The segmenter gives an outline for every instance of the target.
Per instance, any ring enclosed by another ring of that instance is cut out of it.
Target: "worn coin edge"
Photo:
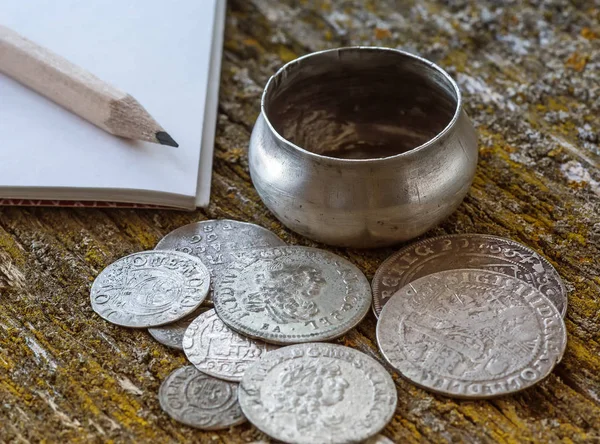
[[[250,226],[258,228],[271,236],[282,243],[282,246],[287,246],[287,244],[278,236],[270,230],[260,225],[249,222],[239,221],[234,220],[230,219],[208,219],[189,223],[177,228],[171,231],[162,237],[159,241],[154,248],[154,250],[167,251],[178,251],[171,248],[160,247],[161,243],[171,235],[177,235],[178,231],[183,231],[184,229],[195,225],[200,226],[211,223],[232,223],[238,225]],[[264,248],[263,246],[258,248]],[[191,255],[197,257],[199,256]]]
[[[390,408],[388,414],[383,418],[382,425],[368,435],[359,437],[356,442],[369,439],[382,432],[394,417],[398,404],[398,391],[395,383],[389,372],[384,365],[372,357],[363,352],[354,348],[338,344],[323,342],[313,342],[309,343],[300,343],[289,345],[267,353],[261,360],[254,363],[246,370],[238,389],[238,400],[243,413],[247,420],[258,429],[274,439],[293,444],[291,441],[285,441],[271,430],[254,422],[251,417],[245,409],[245,405],[243,398],[248,397],[244,388],[244,378],[250,378],[254,367],[260,365],[263,361],[275,356],[275,354],[286,353],[286,350],[294,348],[308,348],[312,346],[337,348],[347,350],[351,350],[352,353],[371,362],[381,373],[386,381],[389,389],[393,390],[393,404]],[[290,357],[287,359],[281,361],[290,361],[297,358]],[[296,441],[300,443],[310,443],[310,441]],[[336,441],[330,441],[330,443],[339,443]]]
[[[190,363],[194,366],[201,372],[219,379],[222,379],[227,381],[239,383],[243,376],[243,374],[239,376],[223,374],[221,373],[215,372],[210,369],[201,368],[193,362],[188,352],[189,348],[187,350],[184,346],[182,349],[186,357]],[[190,327],[195,323],[201,318],[211,311],[213,311],[214,316],[220,321],[228,328],[230,328],[220,317],[216,312],[217,311],[213,308],[200,314],[188,327],[184,333],[184,337],[192,337],[192,334],[188,335],[188,331],[190,331]],[[245,336],[245,338],[251,340],[255,339]],[[234,330],[237,335],[241,334]],[[274,344],[266,343],[271,346]],[[266,341],[259,341],[264,343]],[[253,362],[250,366],[254,364]],[[265,354],[269,352],[267,351]]]
[[[563,320],[566,315],[568,304],[568,292],[562,278],[556,269],[542,254],[519,242],[498,236],[485,234],[473,233],[465,233],[463,234],[454,234],[438,236],[429,238],[410,244],[394,253],[385,259],[377,269],[372,279],[371,285],[372,289],[372,310],[376,318],[378,319],[385,304],[381,305],[381,295],[380,286],[381,276],[384,272],[383,269],[389,263],[394,261],[400,256],[404,254],[408,251],[413,251],[419,246],[423,245],[444,239],[452,239],[464,237],[488,239],[502,242],[520,247],[533,254],[537,257],[554,272],[556,279],[559,284],[561,293],[565,302],[562,310],[558,310]],[[554,306],[555,304],[551,301]]]
[[[159,388],[158,393],[158,398],[161,409],[173,420],[190,427],[200,430],[210,431],[225,430],[233,426],[236,426],[242,424],[247,421],[245,414],[242,410],[239,401],[239,392],[240,388],[238,384],[228,381],[221,380],[221,382],[235,386],[236,386],[238,396],[235,396],[235,400],[242,414],[239,420],[226,425],[225,424],[213,427],[204,427],[173,417],[170,412],[171,408],[167,409],[165,404],[162,399],[166,397],[165,392],[169,379],[179,372],[181,372],[188,367],[192,367],[199,372],[210,378],[220,380],[220,378],[214,378],[213,376],[207,375],[199,370],[193,365],[189,364],[175,369],[164,379]]]
[[[562,332],[561,339],[562,348],[560,353],[555,360],[539,378],[533,381],[528,381],[528,383],[517,389],[495,394],[485,394],[467,395],[451,393],[438,390],[435,388],[424,385],[404,375],[402,371],[395,365],[391,361],[385,352],[381,345],[381,332],[383,323],[378,321],[376,327],[376,340],[378,348],[385,361],[400,374],[404,380],[427,391],[451,398],[475,400],[480,399],[489,399],[501,397],[514,394],[530,388],[541,382],[549,376],[562,359],[566,350],[567,342],[568,338],[566,325],[559,311],[551,300],[535,287],[517,278],[493,271],[477,269],[457,269],[453,270],[446,270],[424,276],[406,285],[396,292],[390,299],[394,298],[401,290],[414,283],[422,279],[426,279],[431,276],[456,271],[472,271],[490,273],[518,280],[536,291],[555,312],[558,316]],[[422,370],[413,365],[410,365],[418,370]]]
[[[349,318],[347,324],[335,324],[339,327],[341,325],[348,325],[348,328],[344,327],[340,333],[328,334],[326,333],[334,333],[330,330],[316,333],[288,335],[273,333],[265,331],[263,337],[247,329],[240,323],[239,326],[235,324],[235,320],[230,320],[221,314],[219,310],[226,310],[223,306],[218,304],[216,296],[220,280],[216,280],[214,284],[213,299],[215,303],[214,308],[217,314],[226,325],[244,336],[277,345],[291,345],[295,344],[319,341],[327,341],[335,339],[345,334],[357,326],[365,317],[368,313],[372,304],[373,297],[370,283],[362,271],[354,264],[348,260],[338,255],[327,250],[311,247],[291,245],[286,245],[275,247],[266,247],[248,250],[252,252],[284,248],[287,249],[297,249],[307,251],[313,251],[334,256],[357,271],[359,277],[364,283],[369,295],[369,299],[355,316]],[[335,325],[330,328],[334,329]]]
[[[95,309],[95,304],[93,299],[94,289],[98,285],[99,279],[107,269],[117,263],[133,256],[157,254],[156,250],[145,250],[124,256],[116,260],[104,268],[95,278],[90,289],[90,303],[93,311],[104,320],[112,324],[128,328],[145,329],[164,326],[182,319],[199,308],[208,295],[210,287],[210,273],[207,267],[198,257],[174,250],[160,250],[159,253],[170,254],[174,254],[192,260],[200,265],[204,272],[206,279],[199,291],[203,296],[199,299],[199,303],[191,309],[180,316],[158,324],[133,325],[115,322],[106,318]]]

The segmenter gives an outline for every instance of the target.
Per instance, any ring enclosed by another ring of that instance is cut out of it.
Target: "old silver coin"
[[[193,255],[201,259],[209,270],[213,282],[219,277],[221,273],[232,261],[235,252],[264,247],[272,247],[286,245],[282,240],[269,230],[254,224],[224,219],[222,220],[208,220],[186,225],[175,230],[166,235],[157,245],[154,249],[161,250],[174,250]],[[211,290],[205,303],[212,303],[212,283]]]
[[[533,250],[517,242],[499,237],[479,234],[460,234],[443,236],[424,240],[402,249],[385,260],[378,269],[372,281],[373,295],[373,311],[377,317],[386,303],[398,290],[413,280],[439,271],[468,268],[494,271],[518,278],[536,287],[553,302],[564,318],[567,307],[567,291],[558,273],[548,261]]]
[[[201,314],[208,310],[208,307],[200,307],[189,315],[173,323],[157,327],[149,328],[148,331],[153,338],[163,345],[179,350],[183,350],[183,339],[185,332],[190,324]]]
[[[215,283],[214,292],[215,309],[220,318],[229,326],[244,335],[277,344],[284,344],[328,340],[338,337],[357,325],[368,312],[371,301],[371,292],[369,284],[362,272],[350,262],[328,251],[307,247],[288,246],[243,252]]]
[[[199,371],[194,366],[190,365],[174,370],[160,386],[158,396],[161,407],[173,419],[189,426],[205,430],[219,430],[243,423],[247,420],[241,410],[238,400],[238,384],[233,383],[214,378]]]
[[[198,308],[208,293],[210,278],[208,270],[198,258],[174,251],[144,251],[121,258],[104,269],[95,280],[91,289],[91,307],[102,317],[112,323],[127,327],[144,328],[168,324],[184,317]]]
[[[432,391],[451,396],[466,398],[487,398],[517,392],[533,385],[546,377],[561,359],[566,345],[566,330],[563,319],[553,303],[536,288],[516,278],[492,271],[466,269],[439,272],[417,279],[401,289],[390,299],[382,311],[377,326],[377,338],[380,349],[386,360],[410,381]]]
[[[258,360],[269,351],[276,350],[277,346],[243,336],[231,329],[220,320],[215,311],[211,309],[197,317],[189,326],[185,333],[183,341],[183,349],[189,361],[204,373],[223,379],[236,382],[241,381],[243,374],[250,365]]]
[[[393,417],[397,401],[397,393],[393,380],[384,367],[372,358],[354,349],[339,345],[324,343],[311,343],[288,346],[268,353],[245,372],[239,390],[239,402],[244,413],[250,422],[269,436],[287,443],[338,443],[361,442],[379,433]]]

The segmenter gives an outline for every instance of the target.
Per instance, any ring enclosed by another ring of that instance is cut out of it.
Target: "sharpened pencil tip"
[[[163,131],[156,133],[156,138],[160,144],[174,147],[178,147],[179,146],[177,142],[167,133]]]

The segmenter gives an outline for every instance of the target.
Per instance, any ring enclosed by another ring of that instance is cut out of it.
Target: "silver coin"
[[[356,350],[339,345],[324,343],[312,343],[288,346],[268,353],[245,372],[239,390],[239,401],[242,409],[249,421],[262,431],[275,439],[290,443],[345,443],[365,440],[379,433],[393,417],[397,401],[397,393],[393,380],[384,367],[372,358]]]
[[[199,371],[194,366],[190,365],[173,371],[160,386],[158,396],[161,407],[169,416],[178,421],[189,426],[205,430],[219,430],[243,423],[247,420],[241,410],[238,400],[238,384],[229,382],[214,378]]]
[[[546,377],[562,357],[566,344],[566,329],[562,317],[552,302],[537,289],[519,279],[495,272],[471,269],[443,271],[417,279],[401,289],[388,302],[382,311],[377,326],[377,338],[380,349],[386,360],[410,381],[432,391],[456,397],[471,398],[487,398],[516,392],[529,387]]]
[[[201,259],[209,270],[213,283],[220,275],[222,270],[226,268],[233,260],[232,253],[256,248],[282,246],[286,244],[272,232],[260,226],[254,224],[223,219],[224,220],[209,220],[185,225],[167,234],[157,245],[154,249],[161,250],[174,250],[193,255]],[[212,303],[212,283],[211,290],[205,303]]]
[[[328,340],[338,337],[357,325],[368,312],[371,301],[371,293],[368,281],[359,269],[348,261],[330,252],[314,248],[286,246],[245,252],[237,256],[237,261],[233,263],[215,284],[214,291],[215,310],[221,319],[229,326],[244,335],[277,344],[284,344]]]
[[[215,311],[211,309],[197,317],[190,325],[186,331],[183,341],[183,348],[188,360],[204,373],[223,379],[236,382],[241,381],[243,375],[248,366],[260,359],[267,352],[277,349],[277,346],[243,336],[232,330],[220,320]]]
[[[183,339],[185,332],[191,323],[201,314],[209,310],[209,308],[201,306],[189,315],[173,323],[158,327],[149,328],[148,331],[152,337],[160,343],[169,347],[180,350],[183,350]]]
[[[108,321],[121,326],[143,328],[164,325],[178,320],[192,312],[201,304],[208,292],[210,279],[208,270],[198,258],[177,252],[169,251],[144,251],[121,258],[104,269],[95,280],[91,289],[91,304],[95,312]]]
[[[440,271],[456,269],[482,269],[499,272],[522,280],[536,287],[553,302],[564,318],[567,307],[567,291],[558,273],[548,261],[533,250],[519,243],[495,236],[475,234],[458,234],[438,237],[424,240],[402,249],[384,261],[377,271],[372,281],[373,295],[373,311],[377,317],[386,303],[399,289],[416,279]]]

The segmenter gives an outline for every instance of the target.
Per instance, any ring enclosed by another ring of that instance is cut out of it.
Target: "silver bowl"
[[[286,64],[268,81],[262,97],[261,112],[254,127],[249,148],[249,164],[252,181],[263,202],[283,224],[306,237],[330,245],[367,248],[390,245],[419,236],[443,220],[457,208],[470,188],[475,172],[478,156],[477,135],[462,106],[461,94],[454,80],[438,66],[424,59],[399,50],[375,47],[348,47],[309,54]]]

